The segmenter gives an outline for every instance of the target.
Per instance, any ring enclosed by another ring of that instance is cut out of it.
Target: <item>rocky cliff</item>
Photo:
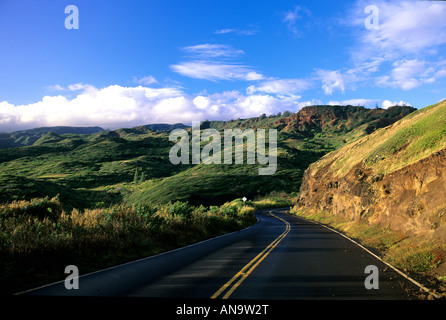
[[[281,124],[285,125],[284,130],[289,131],[298,132],[306,136],[310,136],[319,131],[340,133],[349,131],[364,124],[366,133],[371,133],[377,129],[391,124],[416,110],[415,108],[406,106],[395,106],[388,109],[369,109],[364,107],[346,106],[339,106],[323,105],[321,106],[309,106],[303,108],[298,112],[289,117],[277,120],[276,124]]]
[[[446,241],[446,100],[438,104],[419,110],[390,126],[378,130],[372,134],[327,155],[309,167],[305,172],[300,192],[299,205],[312,210],[324,210],[336,215],[341,215],[352,220],[365,219],[370,223],[377,223],[407,234],[420,235],[442,241]]]

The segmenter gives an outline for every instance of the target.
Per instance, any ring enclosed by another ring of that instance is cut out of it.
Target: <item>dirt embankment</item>
[[[304,176],[298,205],[317,211],[324,210],[351,219],[365,219],[371,223],[377,223],[408,235],[422,236],[423,238],[446,242],[446,148],[415,163],[409,165],[397,171],[384,175],[375,173],[361,164],[357,165],[341,178],[335,177],[330,168],[331,163],[317,169],[308,168]]]

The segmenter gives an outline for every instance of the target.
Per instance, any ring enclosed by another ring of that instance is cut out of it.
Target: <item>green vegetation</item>
[[[399,163],[407,164],[417,160],[425,155],[430,154],[434,151],[443,146],[446,139],[446,103],[438,104],[427,109],[423,109],[413,114],[402,122],[404,125],[397,127],[394,134],[381,144],[370,154],[366,160],[368,164],[373,164],[379,161],[383,161],[389,158],[394,158],[396,154],[404,149],[403,155],[398,155],[399,159]]]
[[[334,151],[330,156],[323,159],[313,165],[319,168],[332,161],[331,167],[337,176],[342,176],[348,172],[357,164],[364,163],[367,167],[376,171],[376,173],[385,174],[399,169],[439,150],[443,147],[446,140],[446,100],[439,103],[416,111],[389,126],[384,130],[380,130],[356,140],[357,143],[351,143]]]
[[[99,132],[104,131],[104,129],[97,127],[74,127],[58,126],[56,127],[48,127],[38,128],[27,130],[18,131],[11,133],[0,133],[0,149],[18,147],[28,146],[33,144],[44,136],[50,133],[57,136],[63,134],[91,134]]]
[[[265,209],[270,208],[289,208],[293,207],[297,200],[298,194],[291,194],[291,195],[281,192],[273,192],[266,196],[257,198],[251,201],[249,199],[246,203],[247,205],[252,206],[257,210]]]
[[[57,197],[50,199],[46,197],[29,201],[15,201],[0,206],[0,287],[2,293],[11,293],[58,280],[64,276],[64,267],[74,262],[84,273],[155,254],[229,232],[245,228],[254,222],[254,208],[243,204],[240,199],[217,207],[192,206],[184,202],[170,202],[164,205],[127,206],[122,204],[93,209],[65,211],[63,205]]]
[[[411,112],[412,108],[397,107],[386,110],[347,106],[319,106],[304,108],[301,112],[294,114],[287,112],[273,116],[262,115],[254,118],[225,121],[204,121],[200,129],[213,128],[220,130],[236,128],[272,128],[278,130],[278,167],[274,176],[258,176],[259,164],[247,165],[245,160],[243,165],[173,165],[169,159],[169,151],[173,144],[169,139],[169,130],[175,128],[189,128],[179,125],[151,125],[105,132],[93,127],[97,132],[87,134],[79,128],[56,127],[54,133],[44,128],[9,134],[24,137],[35,143],[24,147],[0,149],[0,202],[16,200],[29,200],[36,197],[54,197],[57,193],[65,205],[72,208],[91,208],[97,201],[107,204],[155,202],[159,204],[171,201],[186,201],[194,205],[218,205],[243,196],[252,198],[266,195],[273,191],[289,193],[298,192],[305,169],[324,155],[350,142],[364,136],[370,125],[379,126],[379,120],[393,121]],[[75,130],[84,134],[66,133]]]
[[[414,110],[410,108],[381,110],[352,107],[317,106],[304,108],[301,112],[226,121],[204,121],[200,129],[214,128],[220,131],[233,128],[278,129],[278,164],[276,174],[269,176],[258,175],[259,164],[248,165],[245,160],[243,165],[223,165],[207,164],[173,165],[168,158],[173,142],[169,141],[169,130],[176,128],[191,129],[181,125],[152,125],[109,131],[94,127],[91,134],[78,127],[74,133],[72,128],[45,128],[0,135],[0,287],[4,291],[16,291],[55,280],[54,275],[64,275],[63,268],[75,261],[77,266],[85,272],[91,271],[157,253],[245,227],[253,223],[253,210],[275,207],[291,207],[299,190],[304,171],[312,163],[326,154],[362,137],[387,123],[391,123]],[[241,197],[249,198],[245,205]]]

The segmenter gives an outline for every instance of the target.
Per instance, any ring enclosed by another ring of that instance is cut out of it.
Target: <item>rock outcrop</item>
[[[315,171],[310,168],[305,172],[299,199],[299,205],[315,210],[325,210],[352,220],[361,219],[366,219],[371,223],[378,223],[404,233],[433,237],[442,241],[446,241],[446,148],[419,161],[401,169],[386,175],[380,174],[374,174],[372,170],[360,165],[356,166],[341,178],[332,175],[329,164]]]
[[[373,224],[379,224],[408,235],[420,235],[426,238],[442,241],[446,241],[446,115],[446,101],[432,108],[426,108],[425,113],[422,109],[409,119],[402,119],[394,124],[341,149],[327,155],[306,169],[301,186],[298,206],[316,211],[322,210],[345,217],[351,220],[364,219]],[[429,121],[433,121],[435,128],[440,134],[428,144],[419,143],[428,132],[419,131],[423,124],[432,126]],[[404,141],[397,140],[401,132],[411,132]],[[404,147],[395,150],[389,147],[397,144]],[[377,157],[380,161],[370,161]],[[423,150],[419,145],[426,146]],[[418,154],[412,150],[417,150]]]

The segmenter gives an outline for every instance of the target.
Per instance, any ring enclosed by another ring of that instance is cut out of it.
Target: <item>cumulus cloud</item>
[[[330,95],[336,90],[340,90],[343,94],[345,90],[344,77],[340,71],[324,70],[316,70],[316,74],[319,79],[322,83],[322,87],[325,93],[325,94]]]
[[[156,89],[144,87],[123,87],[115,85],[100,89],[92,88],[79,94],[71,100],[61,95],[43,97],[41,101],[26,105],[13,105],[3,101],[0,107],[0,131],[7,131],[13,129],[23,129],[42,126],[64,125],[81,126],[99,125],[106,127],[132,126],[146,122],[154,122],[162,119],[161,112],[170,99],[174,99],[182,96],[182,92],[174,88],[168,88]],[[178,106],[182,107],[184,112],[188,111],[187,106],[174,102],[170,104],[172,111],[178,112],[178,120],[185,116],[180,110]]]
[[[410,106],[412,105],[408,102],[404,101],[393,101],[393,102],[389,100],[384,100],[382,103],[382,108],[387,109],[390,107],[395,106]]]
[[[71,126],[99,126],[111,129],[134,126],[152,123],[174,123],[181,122],[189,125],[192,121],[199,121],[208,119],[219,120],[254,117],[264,113],[269,114],[275,114],[286,110],[297,111],[303,106],[299,96],[275,96],[267,94],[243,94],[236,90],[206,95],[190,96],[179,89],[170,87],[160,88],[153,88],[141,86],[133,87],[126,87],[114,85],[99,89],[92,86],[82,86],[72,85],[71,89],[82,90],[74,98],[70,99],[62,95],[48,96],[43,97],[41,101],[25,105],[14,105],[5,101],[0,102],[0,131],[12,131],[37,127],[66,125]]]
[[[61,94],[43,97],[40,101],[25,105],[14,105],[6,101],[0,102],[0,132],[6,132],[37,127],[66,125],[71,126],[99,126],[110,129],[135,126],[153,123],[174,123],[181,122],[190,125],[192,121],[213,120],[225,120],[241,118],[257,117],[262,114],[275,114],[287,110],[295,113],[305,106],[325,104],[320,99],[303,100],[301,96],[289,93],[300,89],[306,85],[297,79],[267,81],[244,93],[237,90],[233,90],[210,94],[202,93],[192,96],[187,94],[181,89],[174,87],[153,88],[145,86],[127,87],[116,85],[100,88],[85,84],[75,84],[63,88],[64,94],[70,96],[76,91],[74,98],[69,98]],[[361,105],[372,107],[382,102],[382,107],[387,108],[393,105],[411,105],[407,102],[373,99],[351,99],[342,101],[331,101],[327,104],[344,105]]]

